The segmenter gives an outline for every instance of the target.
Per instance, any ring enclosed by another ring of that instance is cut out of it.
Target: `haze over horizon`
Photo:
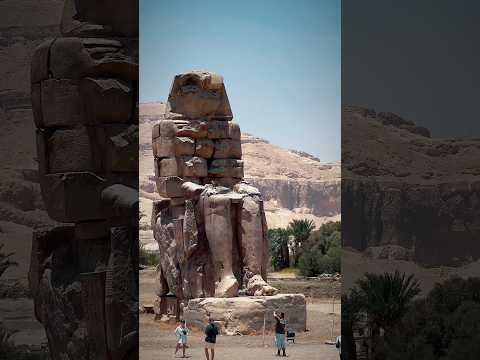
[[[223,75],[235,121],[240,124],[242,131],[268,140],[273,144],[289,149],[304,151],[326,161],[340,160],[340,106],[340,1],[320,0],[304,0],[297,2],[278,0],[269,0],[258,2],[251,0],[240,3],[227,3],[217,0],[205,2],[173,1],[164,0],[156,1],[140,0],[140,102],[166,101],[174,75],[193,69],[206,69]]]

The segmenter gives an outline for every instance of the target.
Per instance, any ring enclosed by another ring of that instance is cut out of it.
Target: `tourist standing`
[[[185,320],[181,320],[175,331],[178,340],[177,342],[175,351],[174,356],[175,356],[180,348],[182,348],[182,353],[183,353],[182,357],[185,358],[185,353],[187,346],[187,336],[189,332],[188,327],[187,329]]]
[[[219,333],[218,329],[213,320],[210,316],[207,322],[209,322],[205,329],[205,352],[206,360],[214,360],[215,352],[215,350],[216,338]],[[209,349],[210,351],[210,357],[209,354]]]
[[[282,349],[283,355],[284,356],[286,356],[286,342],[285,338],[286,324],[285,315],[283,312],[278,315],[275,311],[274,316],[276,321],[275,330],[275,341],[277,349],[277,356],[280,356],[280,352]]]

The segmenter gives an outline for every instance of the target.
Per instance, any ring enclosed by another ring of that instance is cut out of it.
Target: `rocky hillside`
[[[318,225],[329,220],[338,220],[340,216],[340,163],[325,163],[308,154],[292,150],[287,150],[249,134],[242,134],[242,148],[246,179],[261,190],[266,202],[266,209],[267,221],[270,227],[286,226],[293,219],[299,219],[306,218],[311,219]],[[140,163],[142,207],[144,228],[148,228],[150,220],[151,200],[157,197],[153,178],[153,157],[151,147],[151,128],[161,117],[164,110],[164,104],[159,102],[140,104]]]
[[[478,160],[480,156],[480,139],[441,139],[431,138],[428,130],[417,126],[412,122],[390,113],[377,113],[371,110],[349,106],[342,111],[342,148],[344,188],[342,192],[343,210],[343,244],[353,249],[369,253],[377,258],[415,261],[423,266],[458,266],[480,259],[480,216],[480,169]]]

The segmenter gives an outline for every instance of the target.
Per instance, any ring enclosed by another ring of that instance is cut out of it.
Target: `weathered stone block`
[[[284,312],[287,320],[287,328],[299,332],[304,332],[306,329],[306,303],[304,295],[300,294],[280,294],[272,296],[245,297],[223,298],[199,298],[190,300],[184,310],[184,318],[191,327],[203,330],[208,321],[208,315],[211,316],[219,327],[222,334],[233,335],[243,334],[241,335],[261,334],[263,330],[264,318],[266,323],[266,333],[274,333],[275,329],[275,320],[273,316],[273,311]]]
[[[90,55],[84,45],[81,38],[59,38],[53,43],[50,49],[50,71],[55,79],[79,79],[87,76],[92,75],[93,69],[95,65],[94,60]]]
[[[216,139],[229,138],[229,123],[224,121],[216,120],[212,120],[208,122],[208,138],[211,139]]]
[[[191,138],[187,137],[175,137],[174,141],[175,155],[178,156],[185,156],[194,155],[195,151],[195,142],[196,141]]]
[[[241,135],[239,125],[236,123],[218,120],[210,120],[208,123],[208,139],[231,139],[240,140]]]
[[[105,129],[107,135],[105,161],[105,170],[113,172],[130,172],[134,173],[138,172],[138,158],[139,154],[138,149],[139,144],[138,135],[138,125],[114,125],[110,126],[106,126]]]
[[[94,167],[92,159],[90,138],[85,127],[76,127],[78,128],[68,129],[56,130],[48,140],[48,173],[55,173],[81,171],[92,171]]]
[[[213,159],[241,159],[242,153],[240,140],[224,139],[219,139],[214,141],[215,151],[214,149]]]
[[[188,177],[207,177],[208,173],[207,163],[205,159],[198,157],[185,157],[181,160],[183,160],[183,168],[182,175]]]
[[[65,127],[78,125],[86,122],[84,107],[80,94],[78,81],[66,79],[49,79],[41,82],[41,96],[42,122],[39,127]]]
[[[47,175],[42,178],[41,186],[43,198],[49,215],[52,219],[62,222],[72,222],[89,221],[99,219],[105,219],[106,215],[102,209],[101,198],[101,193],[106,184],[105,180],[90,172],[76,172],[72,173],[51,174]]]
[[[177,136],[177,131],[179,127],[186,125],[188,125],[188,121],[178,120],[161,120],[159,126],[159,136],[163,136],[168,138],[172,138],[176,136]]]
[[[132,86],[129,82],[116,79],[102,79],[86,78],[81,81],[80,88],[88,115],[88,122],[92,124],[107,123],[127,123],[132,119],[133,111],[133,106],[134,96]]]
[[[174,157],[175,155],[175,138],[171,138],[163,136],[160,136],[153,139],[152,146],[153,152],[155,157],[161,158],[168,157]]]
[[[183,176],[182,169],[183,165],[182,164],[182,160],[179,158],[166,158],[164,159],[157,159],[156,161],[157,165],[157,169],[156,176],[159,177],[180,176],[179,177]]]
[[[135,59],[125,53],[122,43],[118,41],[98,38],[80,38],[70,37],[68,38],[58,38],[52,45],[50,49],[50,72],[54,78],[60,79],[80,79],[86,77],[95,77],[99,76],[107,78],[110,77],[128,80],[138,80],[138,65]]]
[[[30,77],[31,84],[36,83],[49,78],[49,68],[48,68],[50,48],[55,39],[50,39],[45,41],[36,48],[31,60]]]
[[[185,136],[197,139],[206,138],[208,135],[208,123],[205,121],[196,120],[192,120],[185,124],[181,124],[177,125],[177,129],[176,134],[178,136]]]
[[[234,159],[217,159],[213,160],[208,169],[208,176],[215,177],[226,177],[239,178],[243,178],[244,174],[243,161]]]
[[[160,177],[156,179],[156,183],[158,192],[162,197],[166,197],[170,198],[175,197],[183,197],[183,192],[181,188],[183,181],[180,177],[174,176],[170,176],[168,177]]]
[[[195,155],[204,158],[208,159],[211,158],[214,152],[214,144],[212,140],[206,139],[198,139],[196,142]]]
[[[241,133],[240,128],[238,124],[233,122],[229,122],[228,137],[235,140],[239,140],[240,142],[241,137]]]

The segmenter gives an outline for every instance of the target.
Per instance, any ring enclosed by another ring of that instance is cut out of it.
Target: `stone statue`
[[[138,1],[129,0],[93,2],[86,0],[66,0],[61,27],[62,37],[45,42],[35,51],[31,66],[31,92],[37,142],[40,182],[44,202],[50,218],[65,224],[35,231],[33,235],[32,256],[29,277],[37,318],[45,327],[52,359],[138,359],[138,88]]]
[[[231,121],[233,117],[222,76],[214,73],[202,71],[194,71],[176,75],[173,81],[164,117],[153,129],[152,140],[157,188],[162,199],[153,203],[152,226],[159,246],[160,256],[158,297],[162,298],[172,294],[180,301],[196,298],[211,297],[235,297],[239,295],[263,296],[276,294],[277,290],[266,283],[268,250],[267,230],[263,204],[259,191],[243,180],[243,165],[239,126]]]

